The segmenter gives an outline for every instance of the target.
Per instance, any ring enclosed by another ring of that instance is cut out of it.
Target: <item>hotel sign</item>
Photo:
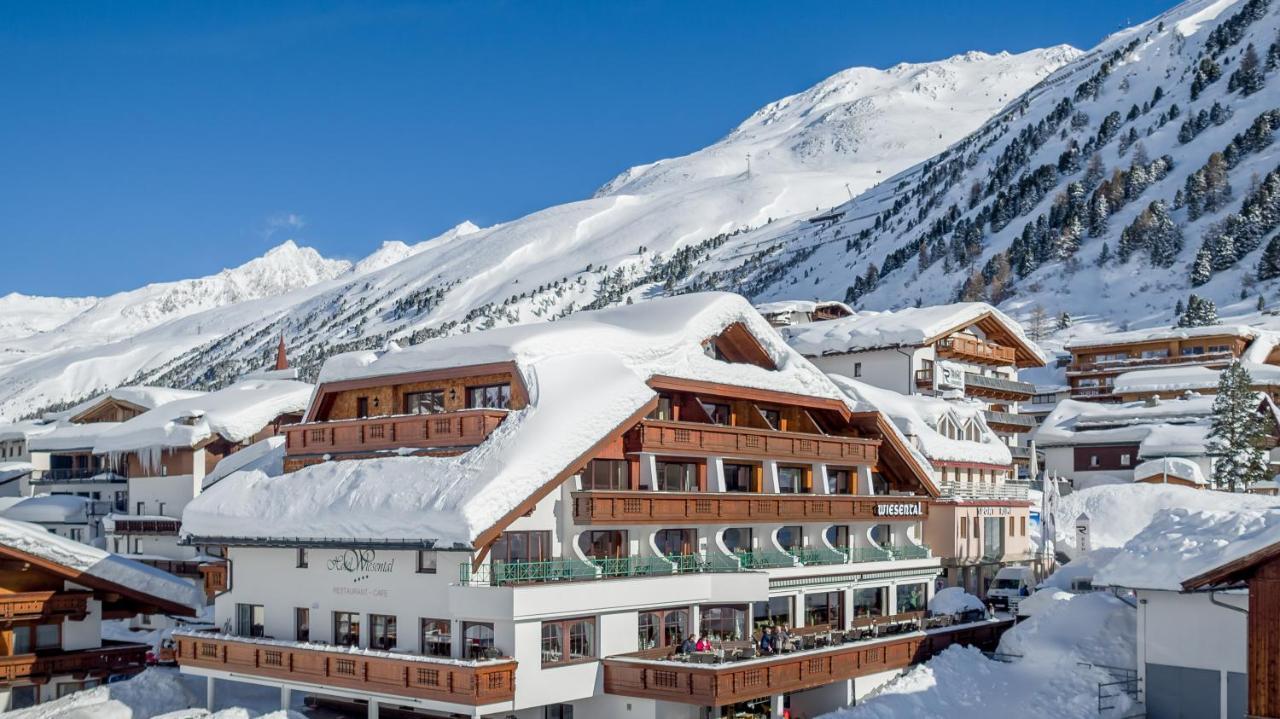
[[[920,502],[911,502],[907,503],[880,503],[875,505],[875,515],[883,517],[910,517],[923,516],[925,512],[924,505]]]
[[[376,573],[388,574],[393,572],[395,560],[394,558],[382,560],[377,559],[375,550],[367,549],[348,549],[330,558],[327,562],[327,570],[346,572],[357,576],[355,581],[368,577],[369,574]]]

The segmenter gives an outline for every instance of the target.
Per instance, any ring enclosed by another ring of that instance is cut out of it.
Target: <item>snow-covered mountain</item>
[[[594,197],[544,210],[485,230],[466,223],[418,245],[389,242],[350,269],[313,257],[309,270],[282,273],[297,284],[265,282],[262,291],[234,294],[242,285],[220,277],[154,286],[104,299],[57,327],[22,339],[0,340],[0,417],[13,417],[125,382],[151,382],[212,388],[267,360],[277,333],[284,330],[296,362],[311,371],[332,352],[516,322],[549,319],[580,309],[674,288],[706,253],[733,236],[797,213],[831,206],[940,151],[974,129],[1006,103],[1080,53],[1070,47],[1057,47],[1014,55],[971,53],[932,63],[904,64],[885,70],[858,68],[841,72],[807,91],[767,105],[714,145],[689,155],[629,169],[608,183]],[[288,244],[281,254],[309,252]]]
[[[52,330],[93,306],[99,299],[91,297],[81,298],[69,298],[34,296],[26,295],[14,292],[0,297],[0,341],[16,339]]]

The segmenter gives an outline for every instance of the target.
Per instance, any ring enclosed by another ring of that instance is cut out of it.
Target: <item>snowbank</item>
[[[1098,568],[1106,564],[1121,550],[1117,547],[1106,547],[1092,550],[1061,565],[1048,577],[1040,584],[1039,591],[1050,590],[1072,591],[1074,583],[1078,580],[1088,580],[1092,582]]]
[[[179,712],[199,704],[197,698],[184,684],[177,673],[171,670],[151,668],[129,680],[78,692],[31,708],[4,713],[4,719],[148,719],[161,716],[172,717],[171,712]],[[196,716],[200,715],[182,714],[178,716]]]
[[[960,587],[947,587],[937,592],[928,604],[928,609],[936,614],[957,614],[971,610],[985,611],[986,607],[980,599],[966,592]]]
[[[203,591],[193,583],[133,560],[53,534],[39,525],[0,518],[0,545],[61,565],[96,578],[198,610],[206,604]]]
[[[1097,571],[1094,578],[1095,584],[1139,589],[1180,590],[1182,582],[1211,569],[1280,542],[1280,508],[1227,511],[1198,511],[1175,509],[1158,514],[1149,525],[1124,545],[1120,552]]]
[[[842,392],[821,372],[788,346],[743,297],[724,292],[685,295],[572,316],[556,322],[516,326],[434,340],[414,347],[349,353],[331,358],[321,371],[320,383],[490,362],[514,361],[529,393],[528,407],[511,413],[482,445],[458,457],[394,457],[322,463],[276,478],[259,471],[232,473],[188,504],[183,515],[183,533],[199,537],[335,537],[353,539],[435,539],[438,546],[465,546],[588,451],[609,432],[637,414],[655,394],[645,382],[656,375],[720,382],[846,401]],[[740,322],[760,341],[778,369],[715,360],[704,353],[701,342]]]
[[[25,499],[1,511],[0,517],[21,522],[40,523],[87,523],[91,499],[72,495],[41,495]]]
[[[1043,611],[1050,610],[1050,605],[1062,601],[1068,601],[1077,595],[1067,591],[1053,587],[1046,587],[1036,591],[1019,602],[1017,608],[1018,616],[1033,616]]]

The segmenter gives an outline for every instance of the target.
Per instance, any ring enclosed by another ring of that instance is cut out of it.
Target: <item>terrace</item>
[[[977,364],[996,365],[1013,365],[1016,361],[1016,349],[974,338],[956,336],[939,340],[935,345],[937,356],[943,359],[950,359]]]
[[[36,592],[22,592],[0,595],[0,621],[7,622],[49,619],[58,615],[82,620],[88,611],[88,599],[92,596],[92,592],[82,591],[68,592],[38,591]]]
[[[853,464],[876,464],[879,440],[770,430],[682,421],[644,420],[624,437],[626,451],[674,454],[690,453],[736,457],[756,457],[783,460],[813,461],[818,460],[843,462]]]
[[[129,673],[140,671],[145,667],[146,654],[150,647],[144,644],[104,642],[101,648],[67,651],[42,652],[38,654],[24,654],[0,657],[0,685],[22,680],[46,680],[54,676],[68,674],[104,678],[114,674]]]
[[[670,492],[591,490],[573,493],[574,522],[581,525],[606,524],[612,525],[661,524],[688,522],[711,523],[776,523],[785,521],[819,522],[915,520],[927,519],[929,511],[928,497],[891,495],[875,496],[846,495]]]
[[[405,448],[426,450],[459,451],[481,444],[505,418],[509,412],[499,409],[468,409],[448,412],[387,416],[294,424],[286,427],[286,456],[291,457],[314,455],[352,455],[369,454]]]

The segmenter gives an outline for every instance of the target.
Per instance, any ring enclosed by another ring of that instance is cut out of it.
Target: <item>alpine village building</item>
[[[285,704],[294,691],[356,706],[375,717],[383,706],[427,715],[518,718],[812,716],[852,704],[876,686],[956,642],[992,648],[1011,620],[975,615],[931,616],[927,609],[942,562],[929,551],[924,528],[940,497],[927,463],[883,414],[858,406],[819,370],[786,345],[745,300],[734,294],[685,295],[571,316],[553,323],[516,326],[329,358],[303,422],[287,428],[284,474],[232,473],[196,497],[183,513],[184,542],[228,547],[229,589],[215,598],[216,633],[177,632],[180,669],[207,678],[211,703],[220,679],[279,687]],[[766,653],[756,640],[761,629],[786,626],[791,638]],[[700,652],[681,645],[697,636],[706,642]]]

